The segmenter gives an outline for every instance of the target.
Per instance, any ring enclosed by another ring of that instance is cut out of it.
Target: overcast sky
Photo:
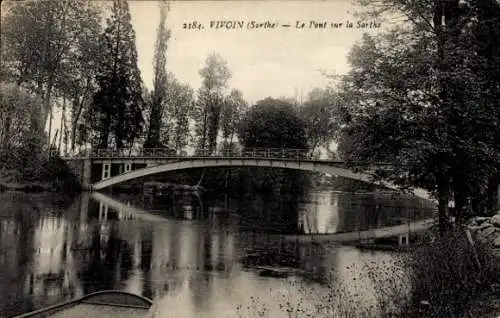
[[[167,54],[168,68],[180,81],[189,83],[196,90],[202,82],[198,72],[204,65],[207,55],[213,52],[219,53],[227,62],[233,74],[229,85],[242,91],[246,100],[252,103],[267,96],[280,97],[300,97],[302,91],[304,98],[313,87],[325,87],[329,81],[321,74],[321,70],[343,74],[348,70],[347,55],[353,44],[362,37],[363,32],[376,33],[378,28],[356,28],[358,19],[353,16],[354,8],[351,0],[309,1],[282,1],[172,1],[167,19],[172,33]],[[152,88],[152,61],[157,27],[159,20],[159,7],[157,1],[129,1],[133,26],[136,33],[139,64],[143,79],[148,88]],[[211,21],[242,21],[245,26],[241,29],[211,28]],[[267,21],[280,25],[289,24],[289,28],[279,26],[273,29],[248,29],[247,24],[252,21],[263,23]],[[203,25],[204,30],[191,30],[183,28],[183,24],[194,21]],[[310,28],[312,20],[320,24],[327,21],[327,28]],[[340,28],[331,28],[332,23],[344,23]],[[304,22],[304,28],[296,28],[297,21]],[[346,28],[347,19],[353,23],[353,28]]]

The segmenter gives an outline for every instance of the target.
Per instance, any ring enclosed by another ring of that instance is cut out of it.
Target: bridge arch
[[[125,173],[97,182],[91,186],[93,190],[99,190],[128,181],[143,177],[171,171],[176,171],[188,169],[199,168],[228,167],[265,167],[291,169],[324,173],[366,182],[372,182],[371,175],[363,173],[356,173],[338,164],[333,164],[328,162],[314,161],[297,161],[270,159],[248,159],[244,158],[240,159],[208,158],[192,159],[152,166],[135,170]],[[415,196],[435,202],[426,190],[417,188],[412,191]],[[396,190],[400,189],[396,185],[386,182],[380,182],[378,183],[390,189]]]

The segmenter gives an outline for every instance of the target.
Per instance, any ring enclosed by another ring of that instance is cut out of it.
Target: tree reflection
[[[4,218],[0,219],[0,265],[2,270],[0,272],[0,293],[3,295],[9,295],[9,302],[0,302],[0,313],[16,314],[21,310],[28,310],[33,308],[33,304],[29,298],[24,297],[25,293],[23,281],[29,274],[29,265],[31,261],[33,246],[33,233],[38,214],[34,213],[32,218],[27,217],[29,212],[36,212],[36,208],[31,205],[25,206],[20,202],[24,201],[18,196],[12,196],[8,194],[1,194],[1,200],[4,205],[0,209],[0,216],[7,216],[11,215],[15,218]]]
[[[153,254],[152,243],[152,238],[151,231],[144,231],[140,233],[142,234],[142,238],[140,243],[141,253],[141,261],[140,268],[144,274],[144,284],[143,295],[149,298],[153,298],[152,274],[151,270],[152,266],[152,258]]]
[[[82,272],[81,277],[84,287],[85,293],[95,292],[94,291],[118,288],[119,281],[127,279],[132,265],[130,248],[118,235],[118,230],[114,223],[107,223],[93,225],[91,239],[91,245],[88,252],[88,263],[86,269]]]

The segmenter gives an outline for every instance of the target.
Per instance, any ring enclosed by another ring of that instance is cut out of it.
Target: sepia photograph
[[[0,48],[0,318],[56,317],[81,318],[358,318],[413,317],[500,318],[500,0],[6,0],[1,2]]]

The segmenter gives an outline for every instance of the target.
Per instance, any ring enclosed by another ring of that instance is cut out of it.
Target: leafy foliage
[[[1,153],[2,157],[0,162],[2,166],[2,169],[20,172],[20,176],[13,178],[18,180],[22,179],[30,179],[39,174],[40,170],[39,162],[43,156],[44,136],[43,121],[41,108],[43,107],[41,99],[15,84],[6,83],[2,82],[0,86],[0,96],[1,100],[0,109],[0,123],[2,128],[0,132]]]
[[[42,147],[43,143],[41,139],[44,135],[42,112],[43,103],[40,97],[32,94],[27,90],[15,84],[2,82],[0,84],[0,96],[1,100],[0,107],[0,149],[9,150],[17,148],[26,148],[35,147],[29,151]]]
[[[97,78],[99,89],[93,96],[93,101],[86,115],[94,134],[93,143],[100,148],[108,148],[108,146],[119,148],[124,148],[127,144],[131,145],[135,139],[139,137],[142,130],[143,118],[142,80],[137,65],[137,53],[135,45],[135,36],[131,23],[131,19],[127,2],[120,0],[113,0],[112,15],[107,21],[107,26],[101,37],[102,60],[99,66],[99,71]]]
[[[303,149],[307,149],[306,126],[305,122],[299,117],[296,109],[293,105],[285,101],[268,97],[266,99],[259,101],[247,111],[240,125],[239,132],[239,138],[242,144],[246,147],[288,148]]]
[[[487,246],[479,244],[474,249],[469,242],[464,231],[460,229],[451,231],[431,244],[424,244],[406,257],[405,264],[413,270],[406,275],[410,276],[412,289],[410,301],[399,316],[402,317],[462,317],[466,311],[481,293],[490,288],[489,283],[498,282],[499,277],[495,267],[495,260],[486,252]],[[480,270],[473,257],[474,253],[478,253],[481,266]],[[421,305],[423,301],[427,302],[431,305],[426,309]]]
[[[45,141],[45,137],[42,112],[43,102],[41,98],[31,93],[26,89],[12,83],[0,82],[0,134],[0,183],[3,187],[7,183],[16,185],[35,182],[54,183],[56,188],[69,190],[78,188],[78,183],[65,163],[59,159],[49,156]]]
[[[88,99],[88,93],[91,86],[92,78],[95,62],[99,60],[96,48],[96,37],[100,30],[100,12],[92,3],[83,0],[69,1],[42,0],[36,1],[11,2],[1,5],[6,11],[6,15],[2,19],[2,59],[4,78],[8,80],[24,86],[31,92],[37,94],[42,98],[44,107],[42,111],[44,124],[52,113],[54,98],[65,97],[73,103],[73,128],[77,123],[82,107]]]
[[[200,70],[200,74],[203,79],[202,86],[199,90],[195,108],[196,133],[197,141],[196,149],[199,151],[205,150],[210,153],[216,149],[217,141],[217,137],[219,132],[221,112],[224,104],[224,91],[227,87],[228,82],[232,74],[227,65],[226,61],[219,55],[215,53],[207,57],[205,67]]]
[[[306,123],[306,133],[309,147],[313,153],[318,147],[327,145],[335,136],[339,128],[339,111],[338,98],[332,89],[321,89],[315,88],[309,94],[308,99],[303,106],[299,108],[299,115]]]
[[[157,148],[160,144],[160,133],[163,116],[164,118],[165,102],[167,95],[167,81],[166,58],[167,43],[170,37],[170,31],[166,27],[166,19],[168,7],[168,3],[162,2],[160,5],[160,21],[157,30],[157,37],[155,45],[155,49],[153,65],[154,69],[154,77],[153,81],[154,89],[152,93],[150,104],[150,112],[148,134],[145,145],[146,148]]]
[[[477,41],[478,35],[482,34],[478,27],[481,23],[475,10],[467,11],[452,2],[443,7],[435,6],[430,2],[423,2],[416,5],[409,1],[399,0],[381,2],[381,8],[389,10],[390,4],[409,17],[411,13],[418,18],[409,26],[397,27],[377,37],[364,36],[362,42],[354,47],[349,58],[352,68],[341,84],[344,109],[344,126],[340,140],[340,147],[343,157],[350,162],[391,162],[395,168],[388,178],[407,187],[422,186],[435,193],[439,198],[441,225],[446,220],[448,199],[454,198],[458,211],[462,211],[467,197],[475,197],[484,190],[488,179],[498,173],[498,147],[491,137],[498,136],[498,125],[490,118],[498,118],[498,99],[489,99],[487,87],[491,87],[491,79],[484,76],[487,59],[478,54],[481,41]],[[489,38],[499,37],[490,33]]]
[[[225,99],[221,116],[221,123],[222,137],[224,140],[224,145],[230,149],[233,147],[234,138],[236,137],[238,126],[239,123],[248,106],[246,102],[243,98],[242,92],[234,88],[230,93]]]
[[[188,145],[190,138],[190,130],[189,121],[193,114],[194,102],[194,90],[187,84],[181,83],[170,73],[166,92],[165,107],[169,115],[162,118],[163,122],[161,132],[161,143],[169,146],[177,151],[181,151],[184,147]]]

